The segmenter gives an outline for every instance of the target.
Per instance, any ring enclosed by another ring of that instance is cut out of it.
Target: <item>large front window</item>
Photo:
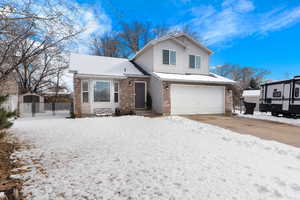
[[[94,90],[94,102],[110,102],[110,82],[108,81],[98,81],[95,83]]]

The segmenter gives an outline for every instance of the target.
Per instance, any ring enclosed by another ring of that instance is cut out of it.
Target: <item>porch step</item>
[[[136,110],[135,113],[137,116],[148,116],[153,115],[153,114],[152,110]]]
[[[95,115],[98,116],[109,116],[113,115],[113,112],[111,108],[95,108],[94,111]]]

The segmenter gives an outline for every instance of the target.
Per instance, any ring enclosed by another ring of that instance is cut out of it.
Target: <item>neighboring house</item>
[[[74,73],[74,111],[77,116],[96,114],[103,109],[109,109],[113,111],[118,107],[122,113],[134,112],[140,109],[146,109],[147,101],[147,96],[151,96],[153,112],[163,114],[216,114],[231,113],[232,109],[232,93],[230,89],[235,82],[226,78],[213,74],[209,72],[209,57],[213,52],[196,41],[188,35],[183,33],[179,33],[152,40],[131,59],[115,58],[109,57],[72,54],[70,61],[70,72]]]
[[[5,80],[0,82],[0,95],[7,95],[8,97],[6,101],[2,106],[8,110],[9,111],[17,111],[18,109],[18,101],[19,97],[18,95],[19,91],[18,90],[18,85],[16,79],[15,79],[13,74],[10,74]]]
[[[42,92],[44,98],[44,102],[46,103],[57,102],[71,102],[72,100],[71,94],[67,88],[63,87],[59,87],[57,91],[57,89],[56,87],[52,87]]]
[[[255,111],[259,111],[260,94],[260,90],[244,90],[242,95],[243,99],[243,101],[250,103],[256,103]]]

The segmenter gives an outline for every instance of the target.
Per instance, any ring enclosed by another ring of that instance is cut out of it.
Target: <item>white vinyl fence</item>
[[[8,111],[12,112],[17,110],[18,100],[18,96],[16,95],[9,95],[7,99],[1,106],[3,108]]]
[[[49,116],[53,115],[53,116],[57,114],[55,113],[65,113],[67,116],[70,112],[71,107],[71,103],[67,102],[60,102],[56,103],[20,103],[20,113],[21,117],[31,116],[33,117],[38,116],[42,116],[49,115]]]

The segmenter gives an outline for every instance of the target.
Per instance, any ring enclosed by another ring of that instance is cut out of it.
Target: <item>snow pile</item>
[[[7,197],[4,192],[0,192],[0,199],[2,200],[3,198],[3,200],[7,199]]]
[[[208,199],[212,200],[229,199],[294,199],[299,199],[300,193],[300,149],[275,142],[262,140],[256,137],[241,135],[224,129],[178,117],[158,118],[148,118],[132,116],[114,117],[82,119],[57,119],[33,121],[26,120],[16,121],[12,130],[20,140],[32,144],[35,148],[23,150],[14,154],[13,159],[22,160],[26,169],[31,169],[26,173],[22,174],[25,184],[23,191],[29,199],[37,200],[56,199],[165,199]]]
[[[254,112],[254,115],[247,115],[239,113],[238,112],[238,116],[243,117],[256,119],[265,120],[273,121],[277,122],[290,124],[300,126],[300,119],[289,118],[281,117],[276,117],[271,115],[271,113]]]

